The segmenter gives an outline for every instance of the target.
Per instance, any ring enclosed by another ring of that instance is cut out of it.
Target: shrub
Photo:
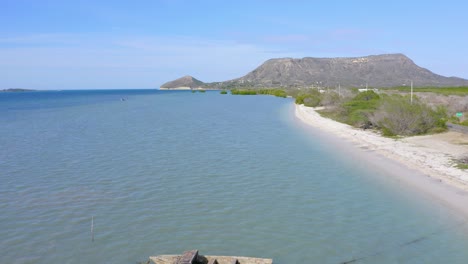
[[[225,90],[223,90],[219,93],[222,94],[227,94],[227,91]]]
[[[264,95],[273,95],[279,97],[283,97],[283,98],[287,97],[287,93],[283,90],[279,89],[258,89],[260,90],[254,89],[232,89],[231,92],[231,94],[236,95],[255,95],[259,94]]]
[[[304,102],[305,96],[301,95],[297,95],[295,98],[295,104],[304,104]]]
[[[468,168],[468,156],[464,156],[460,158],[461,159],[456,160],[456,167],[460,169],[467,170]]]
[[[305,106],[314,107],[319,106],[322,99],[322,94],[318,91],[315,89],[310,89],[302,92],[297,95],[295,101],[296,104],[304,104]]]
[[[231,92],[232,95],[256,95],[257,93],[257,91],[256,90],[248,89],[232,89]]]
[[[283,98],[287,97],[287,93],[283,90],[279,89],[260,89],[259,91],[258,89],[258,94],[271,95],[273,95],[279,97],[283,97]]]
[[[373,91],[364,91],[366,92],[361,92],[356,95],[353,99],[353,101],[371,101],[380,99],[380,96],[376,93]]]
[[[349,101],[343,103],[341,109],[343,117],[344,122],[357,127],[368,128],[372,127],[373,124],[370,120],[372,114],[377,108],[379,104],[381,99],[379,95],[372,91],[368,91],[359,93],[353,98]]]
[[[440,131],[445,129],[445,114],[444,109],[441,108],[434,111],[429,107],[417,101],[411,103],[407,98],[399,96],[393,96],[391,97],[386,97],[376,111],[372,114],[371,119],[373,124],[381,128],[384,135],[414,135],[427,133],[432,129],[432,131]],[[437,127],[441,129],[433,130]]]
[[[322,93],[320,104],[323,106],[335,106],[339,104],[341,100],[339,95],[335,92],[328,92],[323,94]]]
[[[435,128],[432,128],[427,132],[433,134],[441,133],[447,131],[447,128],[439,127],[433,127]]]
[[[321,99],[322,98],[318,97],[311,96],[303,99],[303,103],[305,106],[312,107],[316,107],[320,105]]]

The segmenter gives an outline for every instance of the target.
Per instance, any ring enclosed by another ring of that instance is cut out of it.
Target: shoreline
[[[295,105],[294,115],[305,126],[325,132],[333,138],[337,137],[350,144],[354,151],[358,151],[367,157],[374,167],[379,162],[378,166],[388,171],[392,178],[402,182],[412,190],[417,190],[453,209],[468,220],[468,172],[452,167],[454,156],[430,140],[433,135],[411,137],[398,140],[383,137],[373,131],[365,131],[321,116],[312,108],[301,105]],[[460,145],[460,148],[450,149],[452,153],[461,154],[468,149],[467,145]],[[433,144],[434,148],[425,146],[417,143]]]

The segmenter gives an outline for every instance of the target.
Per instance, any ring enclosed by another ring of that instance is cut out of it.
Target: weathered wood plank
[[[212,259],[207,263],[210,264],[218,264],[218,263],[217,259],[214,258]]]
[[[177,262],[177,264],[192,264],[194,260],[196,260],[198,256],[198,250],[190,250],[192,251],[187,251],[183,253],[183,254],[179,259]]]
[[[256,258],[237,256],[219,256],[203,255],[199,255],[198,259],[199,259],[200,263],[204,263],[206,264],[213,259],[217,260],[218,264],[231,264],[232,259],[237,259],[239,264],[272,264],[274,260],[270,259],[260,258]],[[180,259],[180,255],[162,255],[158,256],[153,256],[149,258],[153,264],[172,264],[177,263],[178,259]]]

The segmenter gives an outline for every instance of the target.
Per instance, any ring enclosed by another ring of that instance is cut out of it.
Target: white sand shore
[[[166,88],[160,87],[159,90],[191,90],[191,88],[189,87],[180,87],[170,88]]]
[[[358,148],[377,153],[384,157],[395,161],[407,168],[405,173],[401,173],[400,179],[438,199],[462,213],[468,218],[468,172],[455,167],[453,160],[468,154],[468,135],[455,132],[449,132],[437,135],[410,137],[397,140],[383,137],[375,132],[360,129],[322,117],[312,108],[301,105],[296,105],[295,113],[296,117],[308,125],[351,142]]]

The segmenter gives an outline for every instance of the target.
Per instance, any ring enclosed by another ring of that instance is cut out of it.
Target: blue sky
[[[417,64],[441,75],[468,78],[468,5],[466,1],[292,1],[241,1],[188,1],[168,0],[112,1],[0,0],[0,89],[16,87],[36,89],[92,89],[155,88],[165,82],[189,74],[205,82],[220,81],[243,76],[268,59],[282,57],[348,57],[387,53],[404,53]]]

